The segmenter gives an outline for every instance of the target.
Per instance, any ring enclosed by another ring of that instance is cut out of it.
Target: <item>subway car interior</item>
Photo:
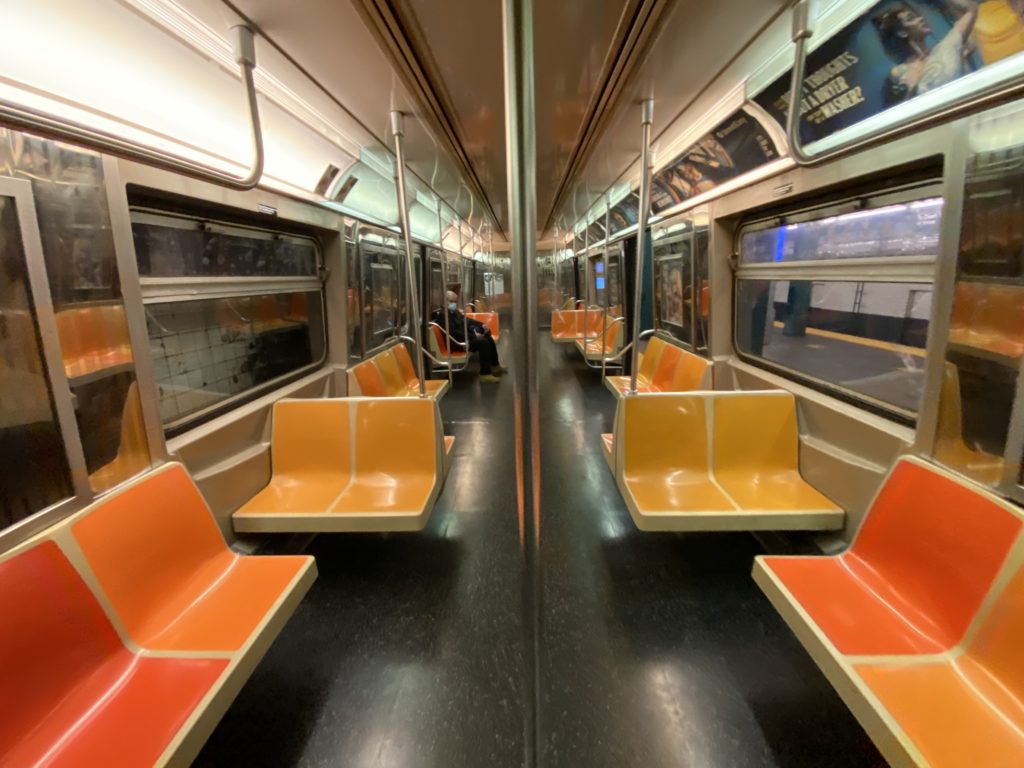
[[[1024,0],[488,0],[38,0],[0,3],[0,729],[2,768],[189,766],[795,768],[1015,768],[1024,761]]]

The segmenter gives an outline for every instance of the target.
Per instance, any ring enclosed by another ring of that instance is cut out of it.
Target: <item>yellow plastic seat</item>
[[[837,528],[842,526],[844,514],[835,504],[803,480],[798,469],[798,435],[795,399],[789,392],[749,395],[742,393],[718,395],[715,399],[713,418],[713,466],[716,481],[746,515],[769,514],[776,528]],[[783,522],[781,516],[793,518]]]
[[[843,527],[844,511],[806,483],[799,473],[797,461],[798,440],[795,401],[791,393],[780,392],[744,392],[656,393],[623,397],[619,400],[613,437],[606,449],[620,489],[636,525],[642,530],[685,531],[766,530],[823,530]]]
[[[279,401],[274,405],[271,447],[273,474],[268,486],[232,515],[235,529],[240,532],[357,531],[394,531],[423,529],[443,483],[445,447],[437,403],[429,399],[386,397]]]
[[[687,530],[708,515],[723,516],[736,508],[711,479],[708,445],[706,398],[688,395],[627,397],[620,400],[621,469],[617,474],[623,496],[638,527],[642,530]]]
[[[587,335],[579,337],[576,341],[577,348],[588,361],[599,362],[604,358],[615,355],[621,349],[623,324],[621,321],[615,321],[609,316],[601,314],[598,320],[590,325],[585,330]]]
[[[388,349],[387,354],[393,355],[399,369],[402,378],[406,384],[406,393],[410,396],[419,396],[419,379],[407,348],[403,343]],[[447,392],[449,385],[447,380],[428,380],[424,381],[426,394],[437,401]]]
[[[376,355],[372,359],[377,366],[385,386],[386,395],[392,397],[405,396],[409,395],[409,387],[390,348]]]

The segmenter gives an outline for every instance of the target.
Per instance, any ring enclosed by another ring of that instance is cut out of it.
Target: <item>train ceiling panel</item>
[[[718,120],[743,104],[743,81],[787,45],[789,27],[788,0],[765,0],[756,4],[745,0],[719,0],[713,4],[677,1],[662,18],[656,39],[616,105],[610,123],[587,164],[558,204],[549,225],[560,223],[563,231],[569,228],[619,182],[634,180],[639,174],[640,134],[640,102],[649,97],[654,99],[654,121],[652,127],[652,149],[655,165],[671,158],[666,155],[684,150],[688,135],[698,136],[708,125],[694,132],[694,124],[730,98]]]

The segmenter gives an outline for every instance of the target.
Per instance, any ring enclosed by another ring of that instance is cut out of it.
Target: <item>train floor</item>
[[[600,453],[599,433],[610,430],[614,401],[576,351],[544,339],[540,340],[542,501],[536,690],[530,685],[533,645],[523,617],[529,611],[515,491],[513,383],[485,384],[464,372],[441,404],[447,430],[457,438],[453,466],[427,530],[421,534],[319,535],[307,549],[317,560],[320,577],[203,749],[196,766],[341,766],[345,768],[499,768],[534,765],[525,748],[526,722],[536,713],[536,764],[545,768],[623,766],[705,768],[760,766],[861,768],[885,765],[867,737],[750,578],[752,558],[762,550],[749,534],[685,535],[641,533],[635,529]]]

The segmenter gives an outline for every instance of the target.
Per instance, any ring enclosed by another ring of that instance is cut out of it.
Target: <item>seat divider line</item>
[[[353,412],[358,407],[358,403],[350,401],[345,403],[346,407],[349,411],[348,428],[349,452],[349,476],[348,481],[345,486],[341,491],[326,508],[325,513],[330,514],[341,499],[349,490],[352,486],[355,478],[356,424]]]
[[[719,490],[734,508],[734,511],[742,512],[743,509],[718,481],[714,471],[714,423],[715,397],[713,393],[705,398],[710,407],[706,408],[706,426],[708,433],[707,443],[708,457],[708,472],[709,478],[714,486]]]

